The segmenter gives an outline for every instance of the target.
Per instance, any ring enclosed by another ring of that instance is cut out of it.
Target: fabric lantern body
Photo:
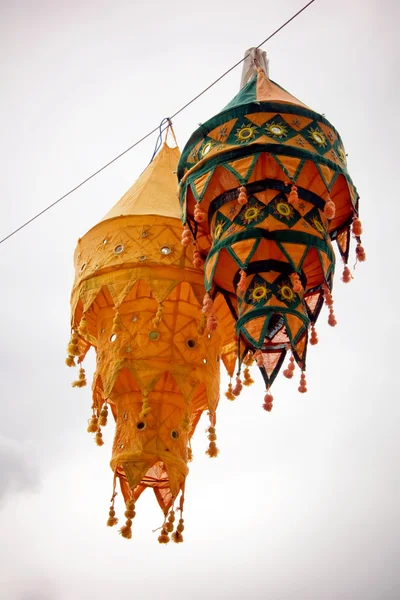
[[[204,293],[203,270],[192,265],[192,245],[185,248],[180,243],[182,230],[176,193],[176,170],[179,157],[179,148],[171,148],[165,143],[156,157],[132,187],[102,221],[79,240],[75,255],[76,274],[71,299],[71,315],[72,337],[69,347],[70,364],[75,356],[80,363],[91,346],[96,349],[97,363],[93,383],[93,413],[88,430],[95,433],[97,442],[101,444],[101,427],[109,406],[116,421],[116,429],[111,464],[127,505],[128,527],[135,501],[147,487],[152,487],[165,516],[181,492],[181,509],[188,467],[190,438],[203,411],[209,410],[211,427],[215,427],[215,412],[218,404],[220,363],[223,341],[219,333],[207,331],[201,305]],[[125,537],[130,537],[129,528],[120,530]],[[110,513],[112,522],[115,514],[112,502]],[[175,542],[182,537],[179,530]],[[232,318],[225,309],[225,318]],[[166,541],[166,532],[159,537]]]
[[[224,110],[201,126],[191,137],[184,149],[179,163],[180,199],[183,222],[193,231],[198,245],[206,257],[205,272],[205,289],[213,296],[223,294],[235,317],[241,357],[249,350],[259,353],[258,361],[268,389],[276,376],[289,348],[302,371],[305,367],[308,333],[316,321],[325,297],[332,304],[331,293],[335,264],[332,241],[336,240],[344,263],[348,261],[351,226],[358,212],[358,194],[347,172],[346,157],[340,136],[326,118],[316,113],[267,78],[260,68]],[[359,245],[360,231],[354,231]]]

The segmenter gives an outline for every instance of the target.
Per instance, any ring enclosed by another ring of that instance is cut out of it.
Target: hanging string
[[[41,211],[36,214],[0,240],[0,245],[23,229],[79,189],[88,182],[114,163],[130,151],[152,135],[158,131],[160,135],[160,125],[150,131],[145,135],[89,176]],[[198,94],[169,117],[170,122],[177,116],[220,81],[227,75],[246,60],[251,55],[247,54],[242,59],[237,62]],[[258,49],[271,39],[310,6],[316,0],[311,0],[305,5],[271,34],[260,43],[256,48]]]
[[[162,136],[164,132],[170,128],[171,123],[170,119],[168,117],[164,118],[163,118],[159,126],[159,133],[156,142],[155,146],[154,151],[149,164],[153,161],[162,144]],[[164,128],[162,126],[166,125]]]

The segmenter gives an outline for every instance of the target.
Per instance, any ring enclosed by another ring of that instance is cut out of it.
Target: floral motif
[[[261,285],[257,285],[250,293],[250,299],[255,302],[259,302],[265,298],[268,294],[268,290],[265,284]]]
[[[263,208],[262,206],[256,206],[258,205],[254,206],[251,206],[247,208],[246,209],[241,217],[242,221],[247,225],[259,219],[260,215],[262,214]]]
[[[308,129],[309,136],[314,143],[321,147],[325,147],[327,144],[327,140],[325,134],[318,128],[313,129],[313,128]]]
[[[276,121],[278,122],[273,121],[272,123],[268,123],[265,127],[268,134],[269,135],[276,138],[283,138],[287,136],[288,134],[288,128],[287,126],[284,122],[280,121]]]
[[[239,128],[238,128],[235,135],[237,140],[241,143],[245,143],[255,138],[257,130],[257,127],[254,125],[243,125]]]

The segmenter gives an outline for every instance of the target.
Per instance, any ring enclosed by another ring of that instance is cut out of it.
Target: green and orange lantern
[[[253,356],[261,370],[267,387],[264,408],[271,411],[272,397],[269,390],[289,351],[291,359],[283,374],[291,378],[297,362],[301,371],[299,391],[306,392],[305,372],[307,345],[317,343],[315,324],[324,303],[328,306],[330,326],[336,325],[332,294],[335,265],[334,241],[344,262],[343,281],[348,282],[352,276],[347,265],[351,238],[356,238],[356,260],[365,261],[365,253],[361,245],[361,224],[358,218],[358,195],[347,169],[345,149],[338,132],[324,116],[315,112],[268,78],[266,70],[254,62],[253,75],[236,96],[223,110],[198,128],[186,144],[178,165],[179,193],[184,226],[183,243],[193,236],[200,255],[205,261],[205,290],[204,309],[216,326],[215,299],[222,295],[234,316],[239,356],[239,369],[235,387],[230,392],[237,396],[241,388],[240,367]]]

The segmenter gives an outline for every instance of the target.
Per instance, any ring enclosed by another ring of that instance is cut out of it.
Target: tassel
[[[118,523],[118,518],[115,517],[115,511],[113,503],[112,504],[109,510],[109,517],[107,521],[107,525],[108,527],[112,527]]]
[[[254,353],[254,357],[256,361],[258,367],[262,367],[264,366],[264,362],[263,355],[261,351],[262,350],[258,350]]]
[[[217,448],[216,443],[217,442],[213,441],[209,443],[209,446],[207,450],[206,449],[206,453],[210,458],[217,457],[219,453],[219,449]]]
[[[206,217],[206,213],[202,210],[198,204],[196,204],[194,211],[194,220],[199,223],[204,222],[204,221]]]
[[[185,247],[186,247],[191,243],[192,239],[192,232],[190,231],[191,230],[187,228],[183,230],[181,240],[181,244]]]
[[[237,375],[236,379],[236,383],[234,388],[233,388],[232,392],[236,397],[240,395],[243,386],[239,375]]]
[[[79,373],[78,380],[77,380],[71,383],[72,387],[78,387],[80,388],[86,386],[87,384],[86,376],[83,367],[80,367]]]
[[[350,282],[353,277],[348,266],[345,266],[343,271],[342,278],[341,278],[344,283],[346,283]]]
[[[336,326],[337,322],[334,314],[333,305],[333,300],[332,295],[327,285],[325,284],[324,283],[323,288],[325,303],[328,306],[329,310],[328,324],[333,327]]]
[[[104,442],[102,438],[102,433],[99,428],[95,435],[95,441],[98,446],[100,446],[104,445]]]
[[[233,394],[232,383],[229,383],[228,388],[228,389],[225,394],[225,395],[227,399],[232,401],[235,400],[235,395]]]
[[[203,299],[203,304],[202,311],[204,315],[208,314],[207,323],[207,329],[212,332],[216,330],[218,325],[218,321],[214,312],[213,305],[213,301],[209,293],[206,293]]]
[[[181,543],[183,542],[183,538],[182,533],[184,530],[184,522],[183,518],[180,518],[175,532],[172,535],[172,540],[176,543]]]
[[[324,209],[324,213],[327,219],[331,220],[334,219],[336,211],[336,207],[333,201],[328,197],[327,201],[326,201]]]
[[[210,426],[207,430],[208,434],[209,446],[207,450],[206,449],[206,453],[210,458],[217,457],[219,453],[219,450],[216,445],[216,439],[217,439],[215,426],[216,418],[215,414],[209,413],[210,422]]]
[[[104,403],[103,407],[100,413],[99,424],[102,427],[107,425],[108,409],[107,403]]]
[[[296,208],[298,204],[298,195],[297,188],[295,184],[292,184],[291,190],[289,194],[288,201],[294,208]]]
[[[318,338],[317,333],[315,329],[315,326],[312,322],[311,327],[311,333],[310,340],[309,340],[311,345],[315,345],[318,344]]]
[[[175,520],[175,513],[173,509],[172,509],[168,517],[168,521],[164,526],[168,533],[172,533],[174,526],[173,524]]]
[[[139,415],[140,418],[146,418],[150,412],[151,411],[151,407],[149,401],[149,399],[146,391],[144,394],[142,405],[142,409]]]
[[[121,328],[121,319],[118,312],[117,310],[113,319],[112,328],[112,333],[114,334],[118,332]]]
[[[78,357],[80,356],[79,343],[79,339],[77,335],[73,334],[70,339],[70,341],[67,347],[67,351],[68,357]]]
[[[168,536],[168,531],[165,525],[164,525],[161,531],[161,533],[159,537],[158,538],[158,542],[161,544],[168,544],[170,541],[169,534]]]
[[[192,462],[193,458],[193,453],[191,447],[188,446],[187,449],[187,462]]]
[[[254,382],[254,381],[251,377],[250,372],[248,367],[247,366],[244,370],[243,377],[244,375],[243,384],[243,385],[248,386],[252,385]]]
[[[239,188],[238,203],[241,205],[245,205],[248,201],[248,199],[246,189],[243,185]]]
[[[263,407],[264,409],[265,410],[269,412],[272,410],[273,404],[273,396],[269,393],[269,389],[266,394],[265,394]]]
[[[198,333],[200,336],[204,335],[206,327],[207,321],[207,319],[204,313],[203,313],[201,317],[201,318],[198,329]]]
[[[246,282],[247,276],[245,271],[244,270],[240,270],[240,279],[237,286],[238,291],[243,292],[246,290]]]
[[[362,234],[363,233],[362,224],[359,218],[355,216],[352,222],[352,232],[355,237],[360,237]]]
[[[211,425],[208,429],[208,440],[210,441],[208,449],[207,448],[206,453],[210,458],[214,457],[217,457],[219,453],[219,450],[216,445],[216,439],[217,439],[215,427]]]
[[[246,355],[243,360],[243,362],[245,365],[250,367],[251,366],[254,364],[254,356],[252,352],[250,350]]]
[[[87,322],[85,316],[83,316],[81,320],[78,329],[78,334],[85,338],[88,333],[88,327]]]
[[[190,416],[188,411],[186,411],[184,415],[184,417],[182,421],[181,426],[182,431],[190,431],[191,427],[191,421]]]
[[[161,322],[163,314],[163,307],[161,303],[158,306],[155,317],[152,322],[155,327],[158,327]]]
[[[293,377],[293,373],[295,369],[295,360],[293,355],[291,355],[287,369],[283,371],[283,375],[287,378],[290,379]]]
[[[91,433],[95,433],[97,432],[99,427],[98,418],[93,414],[92,418],[90,420],[87,428],[87,432]]]
[[[290,275],[291,282],[293,287],[293,291],[298,294],[299,294],[304,291],[303,287],[301,283],[299,275],[295,272],[294,273]]]
[[[213,310],[213,301],[209,293],[204,294],[202,311],[205,314]]]
[[[69,355],[65,360],[65,364],[69,367],[77,366],[76,365],[76,364],[73,356]]]
[[[366,255],[365,251],[360,242],[359,242],[356,247],[356,262],[364,262],[366,259]]]
[[[304,371],[302,371],[300,379],[300,384],[298,388],[298,391],[301,393],[306,393],[307,391],[305,374]]]
[[[197,249],[193,251],[193,261],[192,261],[195,268],[200,268],[203,266],[204,262],[201,257],[201,255],[200,253]]]
[[[121,527],[120,532],[119,530],[120,535],[126,539],[131,539],[132,535],[132,520],[136,514],[134,510],[135,506],[135,502],[132,498],[126,502],[126,509],[125,513],[126,521],[125,525]]]

